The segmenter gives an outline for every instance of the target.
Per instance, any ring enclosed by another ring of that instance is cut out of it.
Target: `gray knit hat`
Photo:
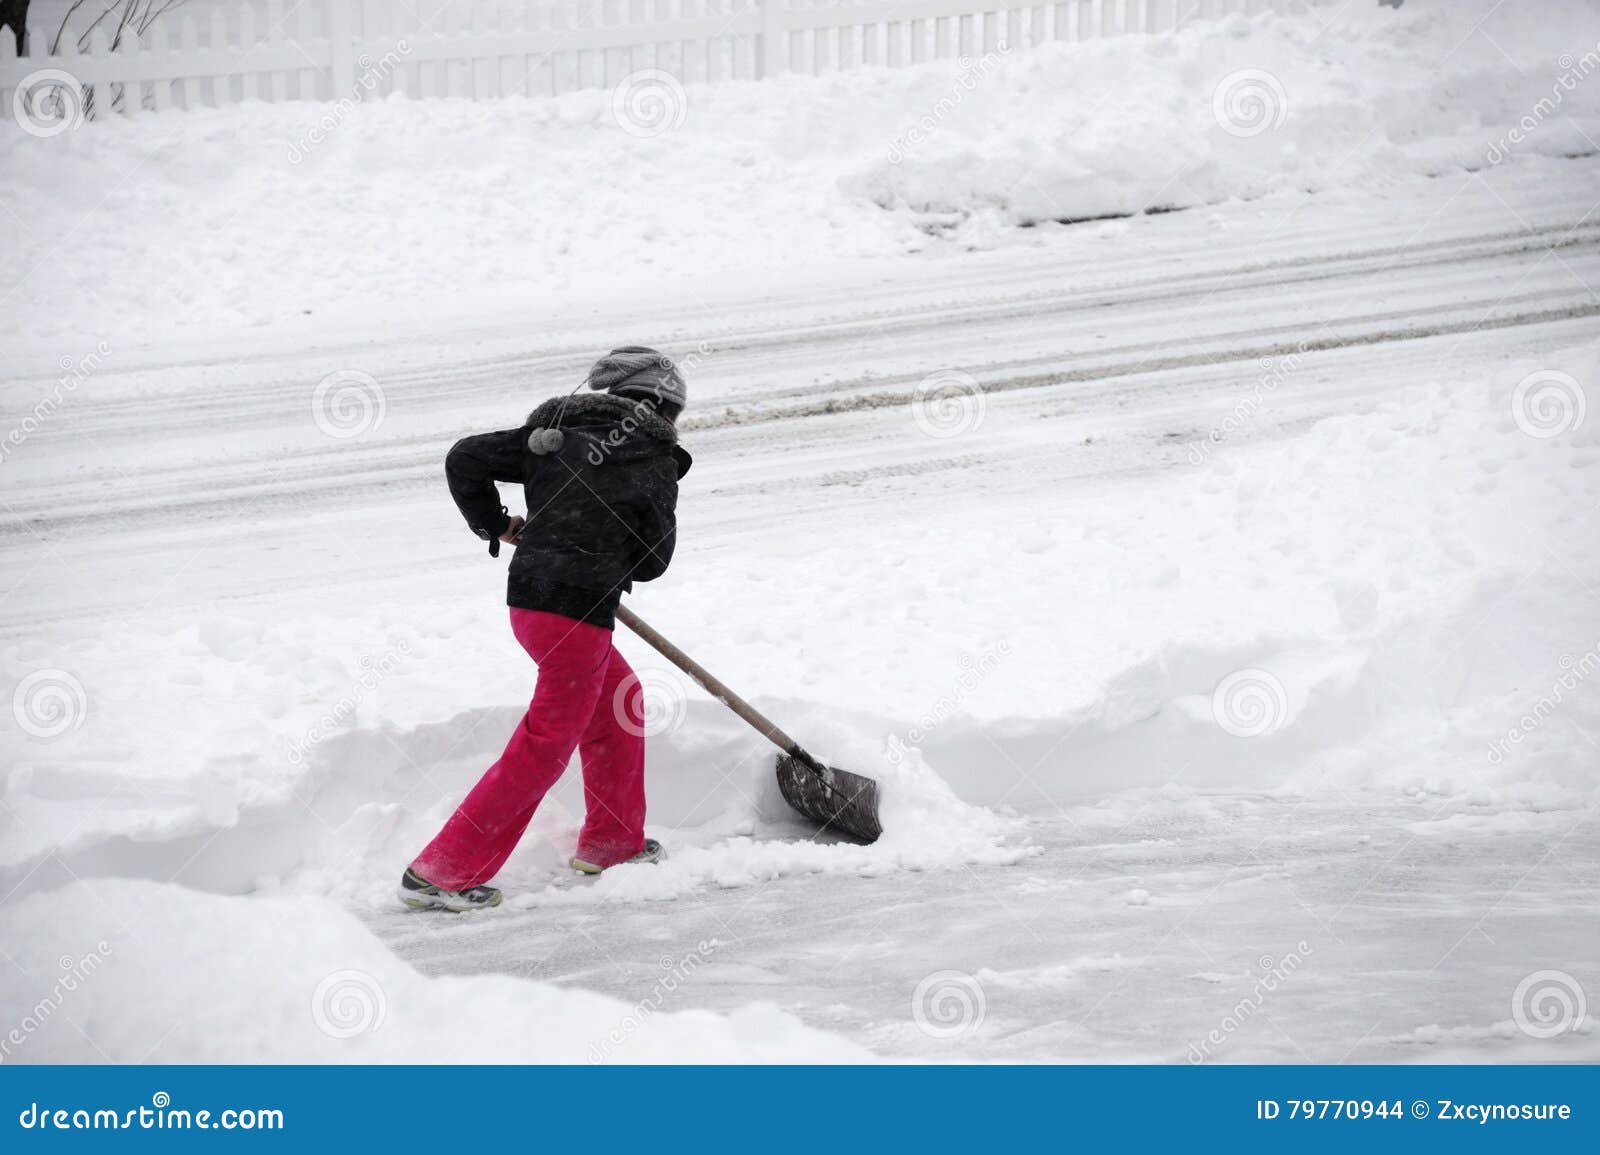
[[[673,403],[681,409],[686,406],[686,382],[676,366],[668,356],[654,349],[638,346],[626,346],[615,349],[595,363],[588,374],[587,383],[591,389],[608,391],[613,395]]]

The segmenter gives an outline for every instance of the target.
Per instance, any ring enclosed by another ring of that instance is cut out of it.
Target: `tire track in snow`
[[[394,438],[374,447],[341,443],[304,454],[281,479],[263,480],[261,461],[243,461],[216,471],[198,493],[193,463],[185,463],[150,471],[138,491],[104,493],[104,479],[83,480],[85,513],[76,504],[71,485],[17,491],[8,501],[10,516],[0,521],[0,542],[36,539],[69,525],[75,529],[204,518],[246,499],[256,502],[301,497],[307,503],[364,496],[380,489],[436,483],[440,471],[441,437]],[[1304,333],[1304,326],[1291,324],[1218,335],[1194,352],[1149,356],[1149,351],[1198,344],[1184,339],[971,367],[977,389],[987,396],[1093,382],[1111,382],[1213,366],[1259,362],[1266,359],[1600,317],[1600,302],[1572,304],[1488,317],[1487,313],[1504,301],[1478,301],[1394,314],[1369,314],[1350,321],[1374,327],[1290,340],[1251,342],[1250,337]],[[818,388],[795,402],[755,401],[683,422],[686,435],[750,426],[794,422],[913,405],[921,375],[907,374]],[[1451,318],[1422,324],[1393,324],[1439,313]],[[1520,298],[1531,303],[1550,298],[1550,293]],[[68,516],[55,513],[65,505],[73,508]]]

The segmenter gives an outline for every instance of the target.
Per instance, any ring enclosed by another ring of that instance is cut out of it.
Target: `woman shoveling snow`
[[[686,401],[686,382],[670,358],[652,349],[632,346],[616,349],[595,364],[585,382],[594,393],[569,395],[540,404],[520,428],[467,437],[451,448],[445,463],[450,490],[467,523],[497,557],[501,541],[516,546],[507,581],[512,632],[539,667],[531,706],[501,755],[403,875],[399,898],[411,908],[460,911],[497,906],[502,892],[488,884],[516,846],[539,804],[578,750],[582,764],[586,817],[571,867],[589,875],[623,862],[658,862],[664,855],[660,844],[645,837],[643,705],[639,681],[612,641],[620,594],[665,572],[674,550],[677,485],[692,459],[678,444],[675,422]],[[507,515],[494,483],[522,482],[528,518]]]

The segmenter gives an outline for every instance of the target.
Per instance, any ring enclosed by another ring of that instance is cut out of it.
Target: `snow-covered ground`
[[[1052,1059],[1556,1059],[1600,1056],[1593,1023],[1569,1010],[1599,992],[1600,434],[1588,406],[1600,374],[1600,166],[1592,79],[1498,164],[1485,152],[1600,34],[1594,5],[1562,4],[1561,16],[1514,36],[1483,6],[1271,18],[1015,57],[964,99],[965,126],[930,139],[950,206],[911,192],[915,163],[872,173],[817,126],[878,136],[951,79],[938,69],[707,92],[724,123],[762,125],[782,167],[710,122],[662,145],[596,134],[585,103],[360,108],[309,175],[278,170],[247,142],[305,110],[179,115],[80,130],[54,155],[7,135],[0,195],[16,215],[7,252],[36,270],[12,286],[0,535],[0,665],[15,708],[0,719],[7,773],[0,829],[0,1028],[35,1019],[6,1059]],[[392,906],[394,878],[504,742],[533,680],[504,623],[502,569],[458,523],[438,463],[455,436],[509,424],[624,340],[671,349],[692,381],[679,558],[631,604],[827,758],[883,780],[886,837],[870,849],[812,841],[781,806],[763,743],[629,636],[619,637],[652,691],[651,824],[673,858],[578,885],[563,876],[582,802],[565,782],[503,874],[507,907],[463,920],[408,916]],[[1248,138],[1219,131],[1206,79],[1268,60],[1291,98],[1282,127]],[[1044,139],[1059,140],[1029,172],[1068,201],[1060,218],[1180,203],[1187,212],[1017,229],[1040,214],[983,183]],[[517,150],[552,141],[583,151],[639,203],[579,212],[562,161],[540,166]],[[127,192],[92,210],[71,175],[127,161]],[[1065,96],[1101,89],[1124,76],[1128,123],[1112,128]],[[616,289],[584,277],[643,251],[658,269]],[[463,159],[516,126],[497,186]],[[574,231],[571,243],[526,243],[511,217]],[[652,165],[692,174],[693,187],[646,197]]]
[[[1593,0],[1542,0],[1536,21],[1521,5],[1423,3],[1395,10],[1350,0],[1306,7],[1298,16],[1196,22],[1176,36],[1118,37],[915,67],[663,90],[637,114],[607,91],[573,93],[556,100],[373,102],[356,107],[261,103],[33,139],[7,125],[0,141],[0,241],[27,275],[10,288],[0,334],[53,366],[63,351],[80,357],[102,338],[114,347],[256,328],[265,348],[357,330],[375,335],[489,319],[534,324],[575,293],[615,304],[618,292],[677,298],[688,281],[785,277],[919,254],[931,259],[1020,241],[1015,226],[1203,204],[1282,191],[1382,188],[1397,179],[1591,151],[1600,135],[1600,34]]]

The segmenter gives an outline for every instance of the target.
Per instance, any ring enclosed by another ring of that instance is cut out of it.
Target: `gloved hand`
[[[526,523],[524,518],[519,516],[509,516],[504,506],[501,506],[501,513],[508,516],[507,526],[498,537],[489,537],[487,529],[480,529],[476,532],[488,542],[488,552],[491,557],[498,558],[502,542],[515,545]]]

